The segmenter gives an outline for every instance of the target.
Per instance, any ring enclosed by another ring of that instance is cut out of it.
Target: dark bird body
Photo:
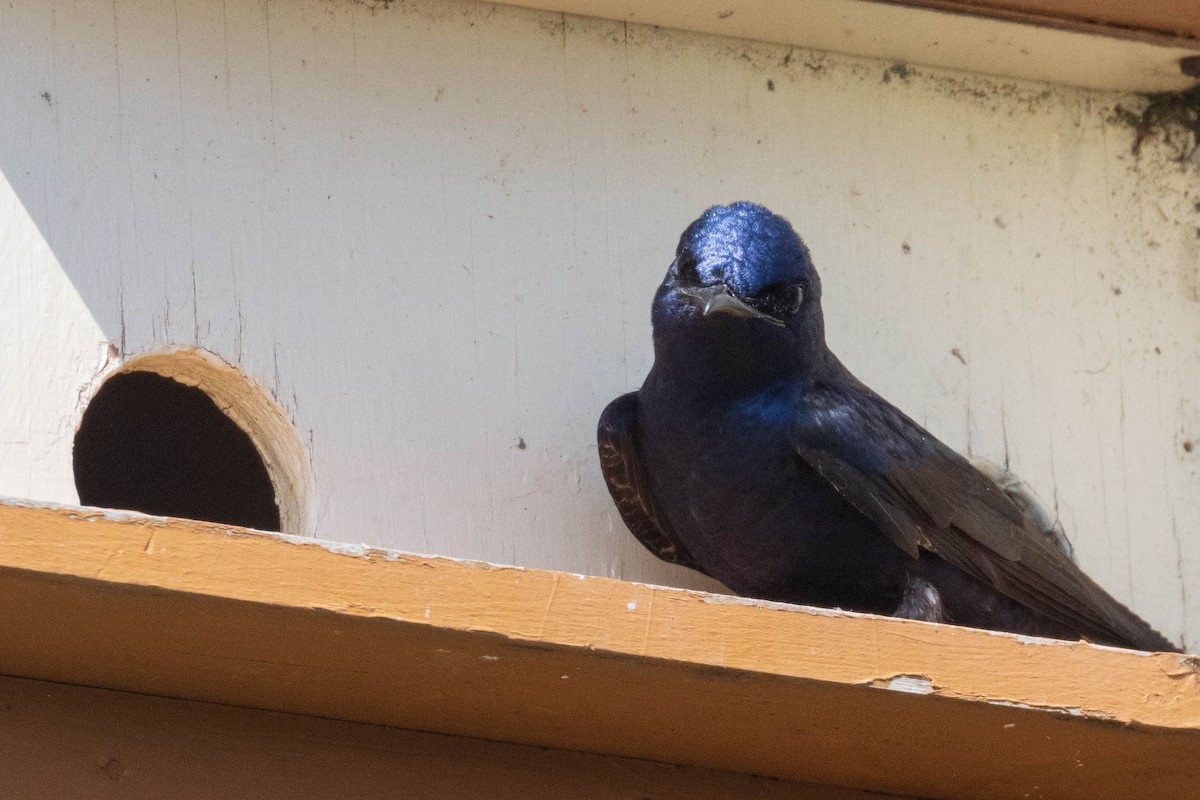
[[[620,397],[605,409],[598,431],[601,464],[611,494],[627,526],[656,556],[709,574],[740,595],[1062,638],[1076,638],[1143,649],[1174,650],[1174,646],[1089,579],[991,480],[852,375],[825,346],[819,280],[806,248],[787,221],[756,205],[742,203],[710,209],[683,233],[674,260],[652,303],[655,361],[640,390]]]

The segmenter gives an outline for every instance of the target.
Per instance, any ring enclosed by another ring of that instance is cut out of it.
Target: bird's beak
[[[692,288],[680,288],[681,293],[692,300],[701,309],[704,316],[711,316],[719,314],[725,314],[737,317],[761,319],[781,326],[784,322],[752,307],[733,294],[726,284],[720,283],[715,285]]]

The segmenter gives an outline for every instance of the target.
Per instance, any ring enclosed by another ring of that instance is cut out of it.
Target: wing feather
[[[631,392],[617,398],[606,407],[598,423],[597,434],[600,464],[609,491],[624,523],[639,541],[652,553],[662,560],[704,572],[692,555],[678,538],[655,498],[639,448],[637,415],[638,405],[638,392]]]
[[[807,391],[799,419],[797,452],[902,550],[917,558],[922,549],[937,554],[953,565],[1050,620],[1069,627],[1094,640],[1157,650],[1174,650],[1174,646],[1085,575],[1061,550],[1045,537],[998,486],[964,459],[867,387],[852,379],[842,384],[820,384]]]

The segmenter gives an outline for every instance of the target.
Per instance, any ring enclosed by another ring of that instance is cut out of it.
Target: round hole
[[[75,438],[73,456],[75,481],[81,503],[277,531],[308,533],[305,493],[308,461],[288,418],[275,402],[234,368],[200,352],[188,350],[138,357],[103,382],[87,407]]]

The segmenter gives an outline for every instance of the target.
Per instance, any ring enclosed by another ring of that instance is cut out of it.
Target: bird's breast
[[[732,396],[648,379],[640,394],[639,415],[640,441],[653,490],[676,532],[706,572],[740,594],[787,601],[877,610],[876,602],[863,599],[863,577],[876,569],[891,572],[901,551],[887,543],[860,513],[797,456],[793,441],[799,390],[785,383],[756,392]]]
[[[799,507],[796,461],[790,435],[795,400],[786,386],[740,397],[723,397],[664,387],[659,391],[643,392],[640,424],[642,445],[654,491],[680,537],[708,572],[736,591],[762,592],[754,587],[792,579],[805,557],[803,541],[795,535],[797,517],[805,511]]]

